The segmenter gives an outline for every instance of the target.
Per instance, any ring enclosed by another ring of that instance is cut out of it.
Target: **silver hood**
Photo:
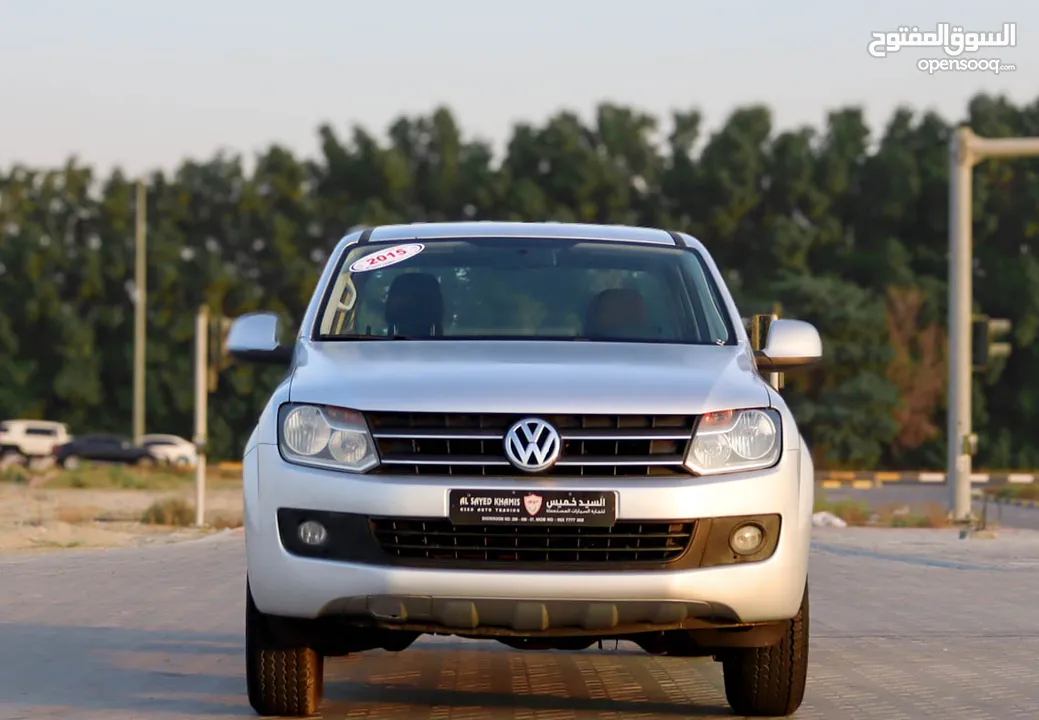
[[[756,372],[746,348],[735,346],[709,346],[550,341],[374,341],[300,343],[290,389],[290,401],[331,405],[366,411],[556,414],[699,414],[718,410],[769,406],[768,387]]]

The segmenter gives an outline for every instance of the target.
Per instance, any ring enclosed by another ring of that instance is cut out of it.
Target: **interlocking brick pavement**
[[[841,720],[845,718],[1003,720],[1039,717],[1039,692],[1034,665],[1039,653],[1039,572],[1039,533],[1003,531],[996,540],[958,540],[954,531],[817,529],[811,571],[813,632],[808,693],[798,718]],[[166,546],[0,559],[0,718],[152,719],[253,717],[245,698],[242,654],[243,642],[244,556],[241,536],[229,534],[202,541]],[[625,643],[574,653],[513,651],[498,643],[427,637],[400,654],[376,652],[327,661],[325,718],[552,719],[704,718],[731,716],[724,699],[720,666],[708,660],[652,657]]]

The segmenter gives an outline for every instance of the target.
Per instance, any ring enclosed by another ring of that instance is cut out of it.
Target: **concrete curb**
[[[945,473],[941,471],[828,471],[824,470],[816,472],[816,482],[821,483],[824,488],[839,488],[843,487],[866,488],[880,487],[885,484],[945,484]],[[1039,472],[974,472],[970,478],[973,485],[1002,485],[1039,483]],[[217,464],[218,468],[224,470],[242,469],[241,462],[222,462]]]
[[[824,488],[839,488],[843,487],[866,488],[880,487],[885,484],[945,484],[945,473],[940,471],[823,471],[815,472],[816,482],[821,483]],[[1039,483],[1039,473],[1023,472],[974,472],[972,476],[972,485],[1002,485]],[[217,464],[223,470],[241,469],[241,463],[225,462]]]
[[[871,488],[880,487],[886,484],[945,484],[945,472],[919,471],[896,472],[892,471],[817,471],[816,482],[821,484],[823,488],[840,488],[844,487],[863,488]],[[976,472],[971,474],[971,482],[975,485],[1010,485],[1039,483],[1039,473],[998,472],[992,473]]]

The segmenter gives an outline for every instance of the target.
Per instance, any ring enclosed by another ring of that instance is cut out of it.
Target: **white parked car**
[[[493,639],[517,649],[584,649],[605,638],[630,640],[651,653],[715,658],[723,664],[726,697],[737,715],[786,716],[798,710],[805,691],[809,642],[808,572],[814,489],[813,458],[783,397],[761,374],[815,364],[823,354],[819,333],[808,323],[785,318],[771,322],[763,351],[754,351],[722,275],[703,243],[686,234],[655,229],[574,224],[469,222],[378,227],[344,236],[330,257],[291,345],[280,343],[277,315],[255,312],[234,321],[228,351],[242,361],[286,363],[290,371],[273,393],[244,449],[243,464],[247,573],[245,630],[249,703],[261,715],[307,716],[319,709],[324,658],[380,648],[400,652],[424,633]]]
[[[68,442],[71,438],[66,425],[59,422],[41,420],[13,419],[0,422],[0,457],[9,454],[20,455],[30,459],[36,458],[49,457],[53,454],[55,448]]]
[[[147,448],[159,461],[182,467],[192,467],[196,465],[198,460],[197,449],[193,443],[179,436],[166,434],[147,434],[142,437],[141,446]]]

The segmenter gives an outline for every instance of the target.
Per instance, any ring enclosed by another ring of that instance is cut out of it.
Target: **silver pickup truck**
[[[787,716],[801,705],[805,688],[809,639],[808,563],[814,488],[812,457],[782,396],[761,376],[815,363],[822,354],[819,334],[809,323],[786,319],[772,321],[764,347],[755,352],[716,264],[701,242],[687,234],[646,228],[573,224],[468,222],[375,227],[342,237],[324,269],[293,343],[283,344],[277,315],[253,312],[234,321],[228,351],[241,361],[284,363],[289,370],[264,409],[243,454],[247,559],[246,626],[248,695],[260,715],[306,716],[322,702],[323,658],[377,649],[402,651],[424,633],[497,640],[517,649],[581,650],[605,638],[631,641],[648,652],[721,661],[728,701],[739,715]]]

